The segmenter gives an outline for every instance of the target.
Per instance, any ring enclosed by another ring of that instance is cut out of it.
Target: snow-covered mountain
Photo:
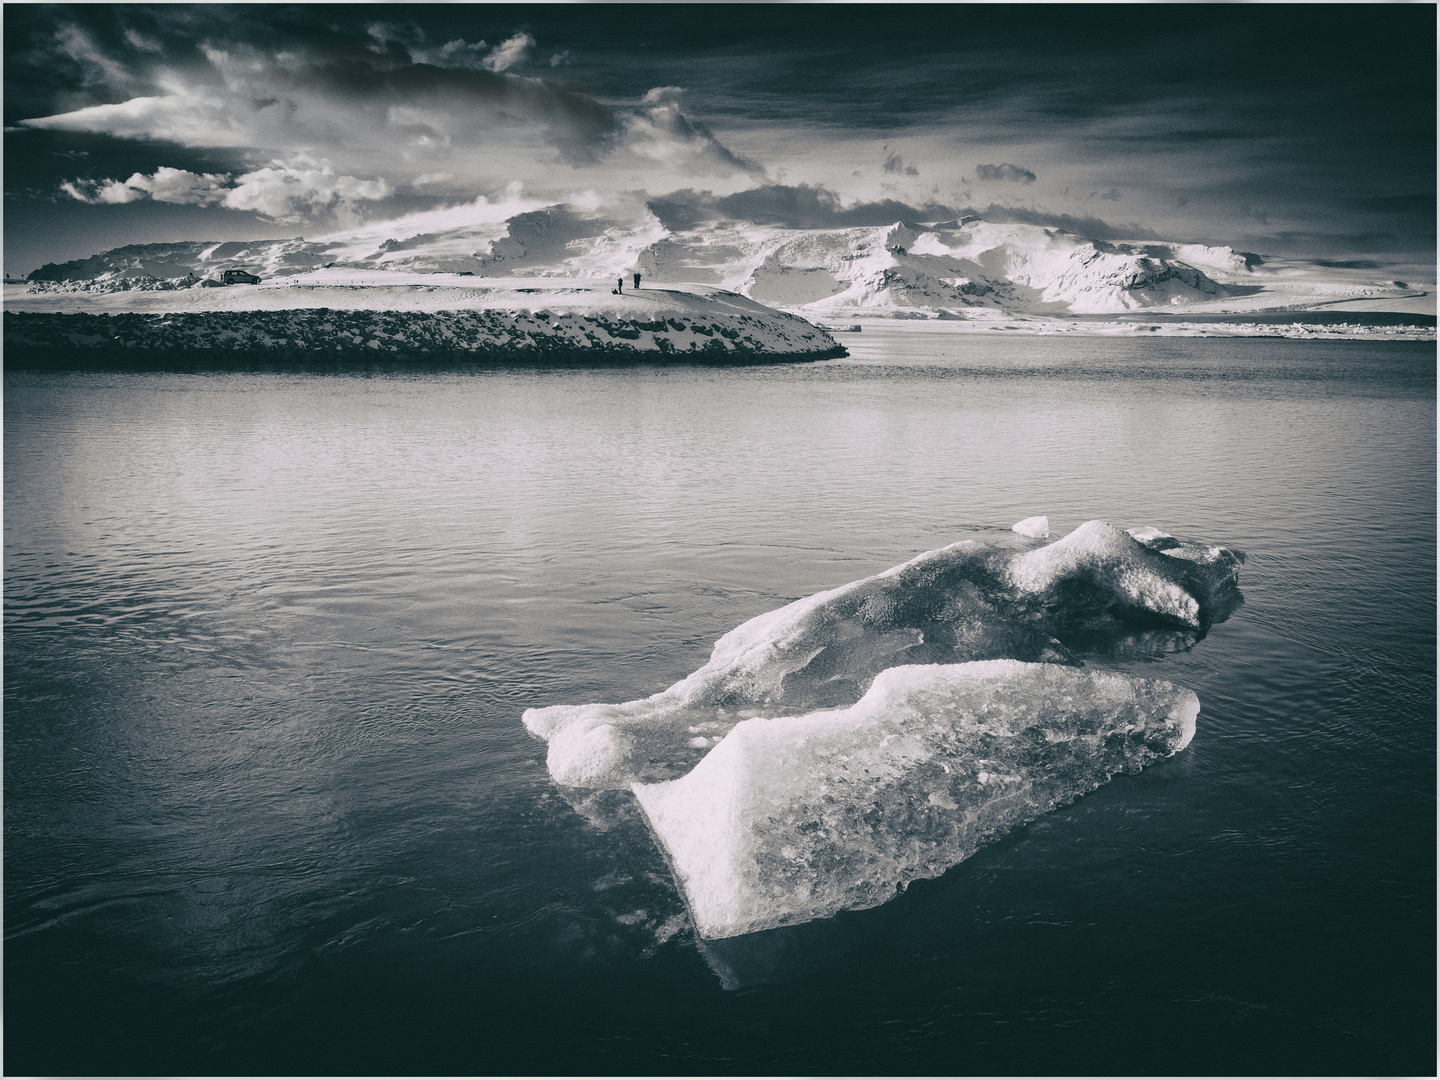
[[[245,269],[268,278],[300,274],[317,268],[470,274],[477,277],[607,279],[640,271],[650,283],[707,283],[808,318],[899,317],[964,317],[974,314],[1018,315],[1113,314],[1141,310],[1250,310],[1403,294],[1408,285],[1358,275],[1275,261],[1223,247],[1154,242],[1112,243],[1038,225],[996,223],[975,219],[830,229],[797,229],[726,220],[671,230],[649,210],[618,217],[558,204],[499,218],[494,212],[469,220],[413,218],[316,239],[135,245],[64,264],[48,264],[29,276],[36,288],[100,290],[190,287],[227,269]]]

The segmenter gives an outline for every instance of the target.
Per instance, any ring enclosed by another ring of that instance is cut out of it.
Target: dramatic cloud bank
[[[20,127],[39,132],[85,133],[238,154],[252,165],[233,174],[200,173],[170,164],[120,177],[69,177],[58,185],[60,192],[84,203],[114,205],[142,201],[254,211],[271,221],[293,223],[322,212],[343,223],[364,203],[380,201],[402,191],[442,198],[497,191],[516,179],[545,183],[561,168],[640,175],[682,183],[688,178],[765,177],[763,166],[731,151],[702,123],[685,114],[679,86],[659,86],[628,102],[612,102],[518,71],[527,65],[538,39],[522,30],[493,45],[460,37],[436,43],[415,27],[374,21],[362,42],[274,47],[254,42],[202,38],[189,65],[163,64],[156,55],[162,47],[136,32],[128,30],[129,63],[113,57],[77,25],[59,28],[49,44],[83,69],[85,82],[118,99],[21,120]]]
[[[328,162],[299,157],[288,162],[276,161],[233,179],[229,175],[203,174],[163,166],[148,176],[136,172],[126,181],[65,181],[60,188],[78,201],[94,204],[121,204],[150,199],[156,202],[195,206],[223,206],[230,209],[255,211],[273,222],[299,223],[316,210],[333,211],[340,220],[354,217],[358,203],[383,199],[394,192],[384,177],[368,180],[337,174]]]

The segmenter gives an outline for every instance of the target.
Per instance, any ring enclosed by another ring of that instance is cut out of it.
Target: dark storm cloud
[[[1026,208],[1009,207],[992,204],[982,209],[967,209],[967,212],[990,222],[1030,224],[1057,229],[1090,239],[1105,240],[1158,240],[1163,238],[1153,230],[1138,223],[1116,225],[1094,217],[1086,217]]]
[[[981,164],[976,166],[976,172],[980,179],[988,181],[1017,182],[1024,184],[1034,183],[1037,178],[1036,173],[1007,162],[998,165],[988,164]]]
[[[885,225],[901,220],[934,220],[954,216],[954,209],[938,203],[918,207],[892,200],[861,203],[844,208],[835,193],[823,187],[776,185],[767,185],[719,197],[707,191],[682,190],[648,201],[647,206],[669,229],[688,229],[706,221],[735,220],[794,228],[832,228]]]

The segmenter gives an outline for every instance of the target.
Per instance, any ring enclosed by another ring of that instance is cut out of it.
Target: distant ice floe
[[[526,728],[547,742],[551,777],[586,803],[584,792],[632,790],[675,872],[702,937],[722,938],[882,903],[911,880],[938,875],[1004,831],[1093,789],[1118,772],[1134,771],[1189,744],[1200,704],[1193,693],[1165,682],[1085,669],[1060,639],[1108,642],[1109,655],[1159,655],[1189,647],[1238,605],[1239,550],[1181,541],[1156,529],[1125,530],[1093,520],[1051,544],[1029,534],[1048,534],[1048,520],[1032,517],[1010,529],[982,532],[866,579],[808,597],[750,620],[718,639],[708,664],[657,695],[621,704],[560,705],[526,710]]]
[[[1049,521],[1047,516],[1036,516],[1024,519],[1011,527],[1014,532],[1024,536],[1041,539],[1049,538]]]

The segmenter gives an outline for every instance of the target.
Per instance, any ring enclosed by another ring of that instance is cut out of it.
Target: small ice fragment
[[[1049,537],[1049,527],[1048,516],[1041,515],[1028,518],[1018,522],[1012,526],[1012,531],[1024,536],[1043,539]]]
[[[696,748],[705,748],[709,746],[710,742],[706,737],[700,736],[688,740],[687,745]]]
[[[1139,527],[1126,530],[1127,533],[1137,540],[1143,542],[1159,539],[1172,539],[1171,535],[1152,526],[1147,527]]]

